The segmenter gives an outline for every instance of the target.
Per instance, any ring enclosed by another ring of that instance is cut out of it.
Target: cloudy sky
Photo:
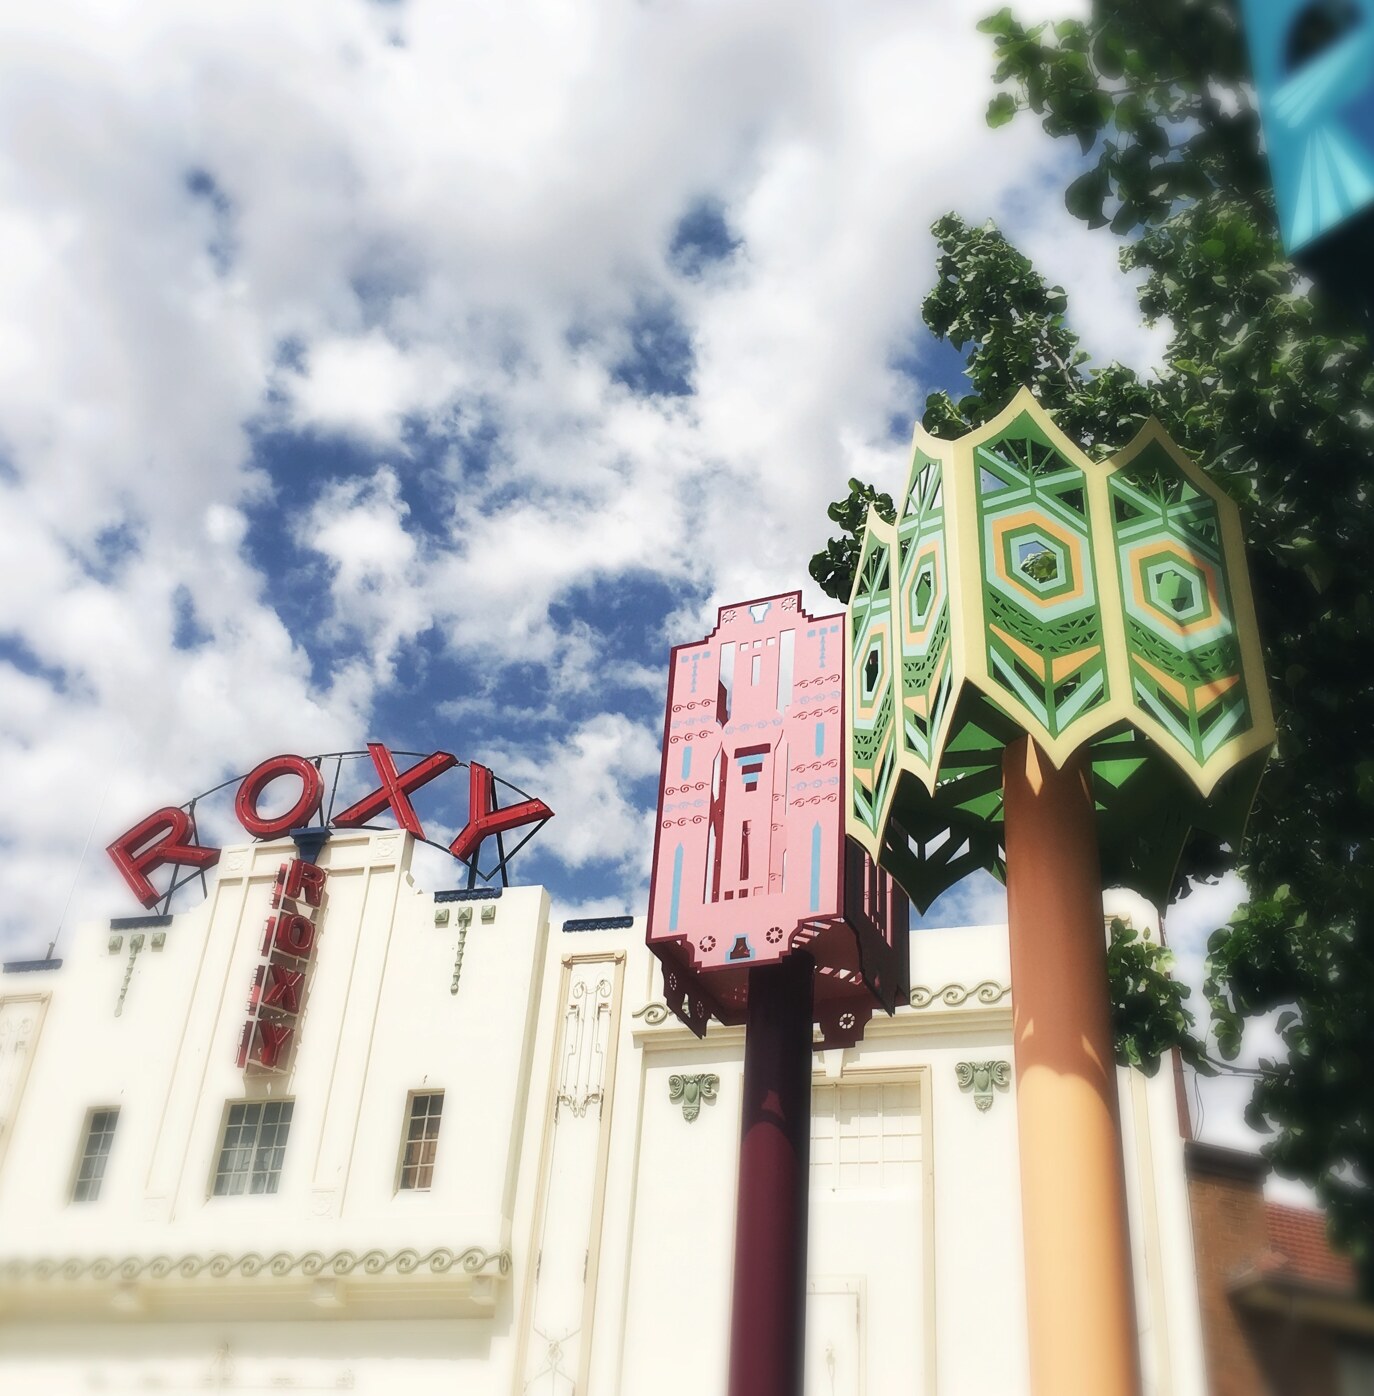
[[[1141,327],[1110,236],[1084,231],[1061,207],[1071,155],[1027,122],[986,130],[991,45],[973,30],[991,0],[604,0],[454,4],[446,0],[58,1],[6,8],[0,23],[0,766],[0,945],[8,956],[41,955],[60,926],[136,910],[102,853],[110,839],[159,805],[178,803],[276,752],[354,750],[368,740],[484,761],[556,809],[519,874],[550,885],[561,915],[644,908],[667,645],[704,634],[719,603],[799,585],[821,607],[805,565],[828,534],[824,508],[856,473],[895,490],[925,392],[957,382],[959,360],[922,330],[918,309],[932,277],[931,221],[947,210],[999,221],[1073,297],[1075,326],[1099,358],[1149,366],[1162,341]],[[1236,896],[1228,888],[1193,902],[1170,930],[1191,957]],[[999,892],[985,879],[945,901],[945,920],[1000,916]],[[451,838],[465,804],[461,786],[429,795],[428,833]],[[452,869],[428,861],[430,886],[453,882]],[[1072,14],[1076,0],[1019,9]]]

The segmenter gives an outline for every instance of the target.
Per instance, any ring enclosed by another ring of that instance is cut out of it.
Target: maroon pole
[[[796,951],[781,962],[754,967],[749,973],[742,1128],[739,1168],[729,1396],[802,1396],[805,1318],[812,1051],[813,962]]]

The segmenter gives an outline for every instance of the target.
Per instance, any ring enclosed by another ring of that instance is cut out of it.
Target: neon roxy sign
[[[466,867],[468,888],[499,876],[506,886],[509,862],[554,813],[545,803],[499,778],[479,762],[464,763],[450,753],[390,752],[382,743],[369,743],[366,751],[331,753],[308,758],[287,754],[266,759],[246,775],[225,782],[179,806],[158,809],[113,841],[106,850],[141,905],[166,911],[175,892],[219,861],[221,848],[200,843],[196,818],[197,806],[236,785],[233,806],[238,823],[254,839],[275,839],[306,827],[348,828],[377,827],[373,821],[390,813],[398,827],[447,852]],[[410,796],[455,766],[468,767],[468,811],[465,825],[449,845],[427,838]],[[345,761],[371,760],[378,786],[340,812],[333,812]],[[278,813],[263,814],[264,794],[278,781],[297,781],[300,791],[291,806]],[[174,869],[165,889],[159,891],[149,876],[167,865]],[[497,860],[485,868],[479,863],[484,843],[495,839]],[[394,757],[420,758],[404,771],[398,771]],[[523,831],[513,847],[506,847],[505,834]],[[498,787],[508,793],[505,805],[498,802]]]
[[[267,920],[251,985],[246,1018],[238,1044],[236,1065],[247,1072],[283,1072],[288,1068],[320,922],[327,870],[299,855],[279,867],[272,893],[273,914]]]

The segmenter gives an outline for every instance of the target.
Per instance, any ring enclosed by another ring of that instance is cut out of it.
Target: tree
[[[1068,327],[1063,292],[1046,284],[996,230],[940,219],[938,280],[923,309],[930,329],[967,353],[968,397],[931,396],[923,416],[928,430],[955,435],[991,415],[1026,381],[1092,453],[1115,450],[1150,412],[1241,502],[1279,734],[1242,849],[1228,852],[1249,889],[1249,902],[1209,942],[1207,993],[1219,1049],[1233,1059],[1252,1020],[1275,1013],[1286,1057],[1262,1061],[1246,1118],[1272,1135],[1264,1150],[1278,1172],[1313,1184],[1327,1210],[1333,1240],[1351,1254],[1367,1292],[1374,1293],[1374,875],[1374,612],[1366,579],[1374,547],[1374,359],[1353,307],[1313,291],[1282,255],[1236,7],[1230,0],[1095,0],[1089,19],[1026,28],[1005,9],[979,26],[993,37],[999,85],[987,118],[996,127],[1029,110],[1052,135],[1077,140],[1085,163],[1064,194],[1071,213],[1122,238],[1122,268],[1145,274],[1139,302],[1146,321],[1169,324],[1165,369],[1145,383],[1119,364],[1093,370]],[[1210,852],[1194,847],[1185,854],[1185,871],[1206,875],[1217,867]]]

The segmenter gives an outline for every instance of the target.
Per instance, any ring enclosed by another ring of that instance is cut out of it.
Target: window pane
[[[76,1202],[94,1201],[98,1199],[108,1157],[111,1149],[119,1112],[115,1110],[94,1110],[89,1115],[72,1196]]]
[[[291,1101],[233,1103],[227,1112],[223,1141],[212,1186],[213,1195],[271,1194],[277,1191],[293,1106]]]
[[[444,1092],[428,1092],[414,1095],[410,1098],[408,1114],[403,1137],[403,1149],[398,1186],[402,1190],[427,1190],[431,1188]]]

